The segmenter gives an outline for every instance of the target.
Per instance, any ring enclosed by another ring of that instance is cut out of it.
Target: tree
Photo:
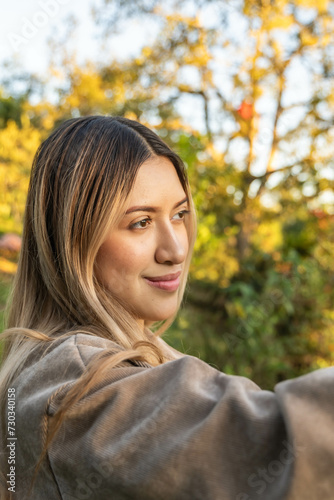
[[[144,47],[136,57],[126,60],[80,66],[66,53],[56,70],[65,76],[65,84],[59,85],[59,99],[55,106],[44,103],[29,108],[30,122],[44,135],[51,125],[69,117],[98,113],[108,113],[128,116],[151,126],[180,154],[187,164],[198,212],[199,228],[186,305],[171,335],[171,341],[180,348],[179,328],[187,328],[203,356],[224,370],[252,376],[265,387],[270,387],[283,377],[296,375],[315,367],[332,363],[333,303],[333,132],[333,97],[334,93],[332,45],[333,37],[333,2],[323,0],[222,2],[218,0],[186,2],[106,0],[96,15],[104,31],[116,27],[122,19],[137,15],[148,16],[162,28],[154,43]],[[300,75],[308,84],[294,89]],[[192,110],[188,115],[183,111],[185,101]]]

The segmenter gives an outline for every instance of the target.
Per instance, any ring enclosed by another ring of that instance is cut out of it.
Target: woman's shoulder
[[[51,342],[38,345],[32,350],[31,354],[27,359],[24,370],[26,372],[31,369],[36,370],[38,367],[49,368],[56,365],[58,372],[62,367],[66,367],[66,372],[70,369],[77,371],[83,371],[93,357],[103,352],[107,352],[111,354],[118,352],[123,349],[117,343],[111,340],[91,334],[83,333],[77,333],[73,334],[65,334],[60,336]]]
[[[67,385],[71,385],[85,372],[87,367],[92,359],[100,354],[107,353],[114,354],[122,348],[114,342],[104,338],[82,333],[68,335],[64,335],[48,344],[40,344],[33,349],[25,362],[24,367],[16,378],[14,384],[21,397],[21,401],[32,401],[40,398],[44,400]]]

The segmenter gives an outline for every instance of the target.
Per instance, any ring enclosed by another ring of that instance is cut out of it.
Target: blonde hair
[[[169,318],[157,329],[146,327],[141,331],[137,322],[113,293],[105,288],[97,279],[94,270],[95,257],[110,228],[117,224],[124,211],[125,203],[134,183],[139,168],[149,158],[163,156],[170,160],[175,168],[182,186],[189,199],[191,211],[190,223],[187,227],[191,250],[195,239],[195,215],[185,168],[180,158],[152,131],[137,122],[119,117],[89,116],[65,121],[39,148],[34,158],[25,212],[21,252],[9,302],[7,329],[0,335],[5,342],[0,377],[0,390],[2,435],[5,440],[4,413],[7,390],[19,373],[32,350],[44,344],[48,346],[57,339],[80,333],[85,333],[114,341],[121,349],[116,353],[103,353],[103,360],[96,358],[64,399],[62,407],[56,416],[54,431],[46,443],[45,450],[65,417],[67,409],[101,379],[105,370],[125,360],[142,360],[155,366],[174,358],[173,352],[157,339],[170,325],[175,317]],[[182,273],[181,285],[178,292],[178,305],[180,305],[185,288],[191,255],[189,251]],[[0,492],[8,498],[4,473]]]

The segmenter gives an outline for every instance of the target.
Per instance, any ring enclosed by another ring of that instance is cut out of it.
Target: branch
[[[287,165],[279,169],[268,171],[266,171],[263,175],[259,176],[253,176],[253,180],[264,180],[264,181],[272,174],[279,172],[283,172],[292,168],[297,165],[294,162],[293,164]],[[258,192],[261,190],[262,186],[261,186]]]

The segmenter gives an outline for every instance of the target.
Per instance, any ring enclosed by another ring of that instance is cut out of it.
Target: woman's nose
[[[155,256],[157,262],[163,264],[181,264],[185,260],[188,250],[188,238],[186,230],[183,226],[182,228],[179,227],[175,229],[171,224],[163,229],[158,236],[157,246]]]

